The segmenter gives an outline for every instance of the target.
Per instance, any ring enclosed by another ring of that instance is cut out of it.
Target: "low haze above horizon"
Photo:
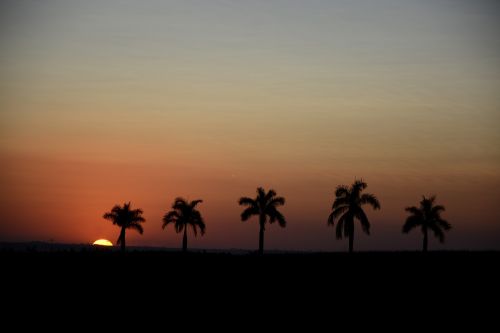
[[[372,226],[369,237],[356,224],[355,250],[420,250],[421,231],[402,234],[401,229],[407,214],[403,208],[418,204],[423,195],[437,195],[437,203],[447,207],[442,216],[453,225],[443,245],[431,236],[429,249],[500,250],[500,2],[491,0],[466,1],[462,0],[372,0],[168,1],[117,1],[9,0],[0,2],[0,207],[0,241],[54,240],[63,243],[91,243],[103,237],[115,243],[120,230],[101,216],[115,205],[127,202],[145,211],[144,235],[127,231],[127,245],[180,247],[182,237],[170,226],[162,230],[162,215],[171,208],[175,196],[204,200],[199,207],[208,228],[204,237],[189,235],[189,247],[255,249],[258,245],[258,217],[241,223],[239,197],[254,196],[256,187],[272,188],[287,201],[282,210],[289,224],[284,229],[275,224],[266,226],[265,249],[347,251],[347,240],[335,240],[335,229],[326,226],[336,187],[362,178],[381,202],[382,210],[365,209]]]

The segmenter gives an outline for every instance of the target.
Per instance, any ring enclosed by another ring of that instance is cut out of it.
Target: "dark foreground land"
[[[268,313],[267,317],[279,322],[285,319],[289,326],[297,322],[306,322],[308,326],[317,324],[319,329],[335,320],[342,320],[342,313],[356,314],[360,312],[393,314],[398,310],[411,318],[421,316],[422,307],[433,313],[449,312],[455,318],[469,318],[476,323],[478,318],[484,323],[488,313],[497,307],[487,305],[498,301],[500,281],[500,252],[363,252],[351,254],[345,253],[286,253],[266,254],[261,257],[254,254],[204,253],[186,253],[151,250],[121,252],[104,250],[15,251],[3,248],[0,252],[1,280],[4,304],[10,304],[10,309],[44,309],[55,314],[68,312],[80,322],[94,321],[108,318],[107,312],[112,309],[126,312],[133,309],[160,312],[155,320],[166,321],[193,310],[209,313],[213,324],[218,328],[222,323],[218,318],[237,315],[242,326],[252,325],[256,313]],[[473,317],[469,314],[473,309],[481,315]],[[126,314],[123,323],[130,323]],[[225,325],[234,325],[228,320]],[[84,310],[74,311],[77,307]]]
[[[496,281],[500,285],[500,252],[493,251],[489,252],[448,251],[423,253],[417,252],[378,252],[340,253],[270,253],[260,256],[253,253],[242,253],[238,254],[224,253],[189,252],[185,254],[174,251],[146,250],[129,250],[125,253],[107,249],[71,249],[52,251],[0,249],[0,260],[4,273],[3,277],[18,280],[28,277],[42,279],[82,278],[89,282],[121,277],[143,280],[149,277],[151,282],[156,279],[175,280],[211,281],[215,283],[252,281],[252,283],[266,285],[265,281],[278,281],[282,284],[315,281],[312,286],[323,281],[337,284],[341,281],[363,281],[369,284],[378,283],[382,284],[414,281],[422,284],[439,279],[445,285],[461,281],[470,283],[475,280],[483,285]]]

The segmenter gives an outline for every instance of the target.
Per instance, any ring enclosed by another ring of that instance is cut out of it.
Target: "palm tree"
[[[103,216],[104,219],[111,220],[113,224],[119,226],[121,229],[120,234],[117,241],[117,245],[121,245],[122,252],[124,252],[126,243],[125,240],[125,233],[126,229],[132,229],[137,231],[141,234],[143,234],[143,228],[141,224],[146,220],[142,217],[143,211],[140,209],[130,209],[131,203],[124,203],[123,208],[119,205],[115,205],[110,212],[106,212]]]
[[[332,212],[328,218],[328,225],[333,226],[336,219],[337,219],[336,234],[336,239],[342,239],[342,236],[349,237],[349,252],[353,253],[354,227],[354,220],[357,219],[360,221],[363,231],[369,236],[370,224],[366,215],[362,208],[363,205],[367,204],[372,206],[375,210],[380,209],[380,204],[375,195],[366,193],[362,194],[360,193],[367,187],[367,183],[361,180],[355,180],[351,187],[344,185],[339,185],[336,189],[335,195],[336,197],[332,207]]]
[[[444,243],[444,235],[443,230],[447,231],[451,229],[451,225],[446,221],[441,218],[440,214],[445,211],[445,207],[441,205],[434,205],[436,197],[434,195],[427,199],[424,195],[423,198],[420,202],[420,207],[411,206],[404,209],[411,214],[408,216],[402,230],[403,233],[408,233],[414,228],[420,226],[423,234],[423,252],[427,252],[428,246],[428,231],[429,229],[433,231],[435,236],[438,237],[440,242]]]
[[[261,186],[257,190],[257,197],[254,199],[247,197],[241,197],[239,200],[239,204],[247,207],[241,214],[241,220],[244,221],[248,220],[253,215],[259,215],[259,224],[260,228],[259,235],[259,255],[263,255],[265,225],[267,221],[267,217],[269,217],[269,222],[273,224],[276,220],[281,227],[286,227],[286,222],[284,216],[279,212],[277,207],[285,205],[285,199],[282,197],[277,197],[275,191],[271,189],[267,194]]]
[[[199,228],[202,236],[205,234],[206,226],[200,212],[195,207],[203,200],[196,200],[189,202],[179,196],[175,200],[172,206],[173,210],[164,215],[162,228],[164,229],[168,224],[173,223],[177,233],[184,232],[183,237],[183,242],[182,244],[183,252],[187,252],[187,230],[189,225],[191,226],[195,237],[197,234],[197,229]]]

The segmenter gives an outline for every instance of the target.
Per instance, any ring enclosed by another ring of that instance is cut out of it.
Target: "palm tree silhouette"
[[[162,228],[164,229],[168,224],[173,223],[177,233],[184,232],[182,246],[183,252],[187,252],[187,229],[189,225],[191,226],[195,236],[197,235],[197,229],[199,228],[202,236],[205,234],[206,226],[200,212],[195,207],[203,200],[196,200],[189,202],[179,196],[175,200],[172,206],[173,210],[164,215]]]
[[[117,245],[121,245],[122,252],[124,252],[126,244],[125,237],[125,233],[126,229],[133,229],[137,231],[141,234],[143,234],[143,228],[141,224],[146,220],[142,217],[143,211],[140,209],[130,209],[131,203],[124,203],[123,208],[119,205],[115,205],[110,212],[106,212],[103,216],[104,219],[111,220],[114,225],[118,225],[121,229],[120,234],[117,241]]]
[[[428,229],[432,230],[442,244],[444,241],[444,235],[443,230],[447,231],[451,229],[451,225],[440,217],[441,212],[445,211],[445,207],[441,205],[434,205],[436,197],[434,195],[427,199],[424,195],[423,198],[420,202],[420,207],[411,206],[404,209],[411,214],[408,216],[402,230],[403,233],[408,233],[414,228],[420,226],[423,234],[423,252],[427,252],[428,246]]]
[[[336,239],[342,239],[342,236],[349,237],[349,252],[353,253],[354,227],[354,219],[358,219],[361,223],[362,229],[365,233],[369,235],[370,224],[366,215],[362,208],[363,205],[368,204],[372,206],[375,210],[380,209],[380,204],[377,198],[372,194],[360,194],[367,187],[367,183],[361,180],[355,180],[351,187],[344,185],[339,185],[336,189],[335,195],[336,197],[332,207],[332,212],[328,218],[328,225],[333,226],[336,219],[338,218],[336,229]]]
[[[257,187],[257,196],[254,200],[248,197],[241,197],[239,200],[239,205],[248,206],[241,214],[241,220],[244,221],[248,220],[253,215],[258,215],[260,228],[259,235],[259,255],[263,255],[265,225],[268,217],[271,224],[277,221],[281,227],[286,227],[286,222],[284,216],[278,211],[277,207],[285,205],[285,199],[282,197],[277,197],[275,191],[271,189],[267,194],[262,187]]]

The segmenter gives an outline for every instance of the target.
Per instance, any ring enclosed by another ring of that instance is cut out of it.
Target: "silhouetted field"
[[[407,277],[430,274],[457,277],[471,274],[486,276],[499,276],[500,252],[444,251],[424,253],[418,252],[356,252],[351,254],[340,252],[331,253],[297,252],[268,253],[260,256],[253,252],[230,253],[197,251],[182,253],[178,250],[130,249],[125,253],[108,249],[94,249],[90,247],[84,247],[47,251],[42,251],[34,249],[20,250],[0,249],[0,257],[2,264],[20,268],[20,271],[36,274],[41,271],[48,275],[56,274],[60,271],[71,271],[84,274],[115,274],[122,270],[130,270],[132,275],[136,272],[149,273],[163,273],[171,271],[178,275],[195,273],[206,278],[215,277],[225,273],[238,272],[246,276],[257,275],[262,272],[268,275],[285,275],[289,278],[299,275],[332,276],[342,275],[346,276],[361,273],[373,280],[380,276]]]
[[[33,249],[26,251],[0,250],[0,261],[2,268],[2,284],[5,288],[21,292],[31,300],[57,300],[64,304],[72,304],[76,298],[99,302],[128,302],[135,301],[134,306],[150,303],[154,299],[176,306],[183,304],[187,306],[214,307],[215,300],[222,301],[226,310],[237,311],[231,304],[251,308],[253,303],[264,302],[285,307],[318,308],[323,301],[338,307],[348,304],[373,308],[380,307],[379,301],[390,302],[390,307],[397,308],[401,304],[411,304],[415,307],[422,302],[454,304],[458,307],[464,299],[480,301],[483,297],[496,297],[498,293],[500,252],[474,252],[460,251],[420,253],[416,252],[299,253],[273,253],[260,256],[254,253],[241,254],[168,251],[152,250],[128,250],[125,254],[107,249],[100,250],[84,246],[84,250],[37,251]],[[99,305],[104,311],[106,303]]]

